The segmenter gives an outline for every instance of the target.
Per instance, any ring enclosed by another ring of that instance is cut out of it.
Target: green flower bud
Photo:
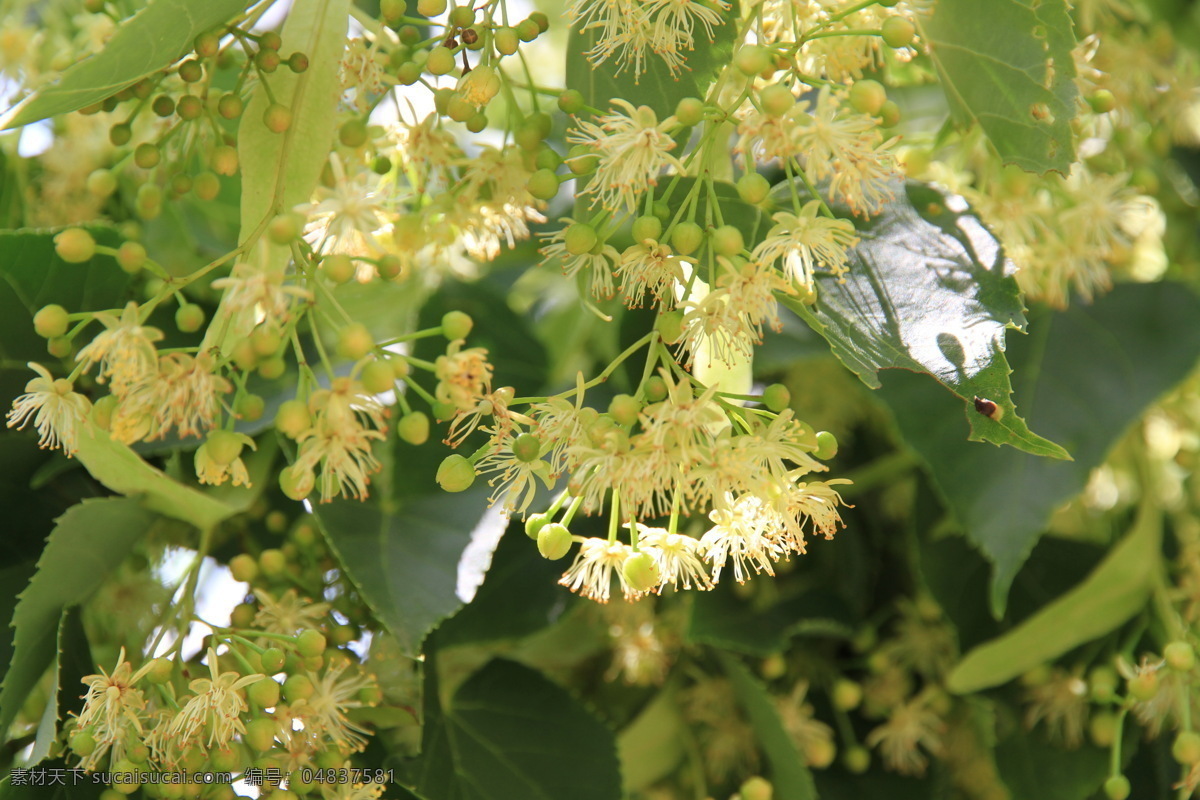
[[[1189,643],[1182,641],[1173,641],[1166,646],[1163,654],[1167,665],[1171,670],[1183,673],[1190,672],[1196,664],[1195,651]]]
[[[651,215],[637,217],[633,222],[631,231],[634,241],[640,244],[647,240],[658,241],[662,234],[663,226],[662,221],[656,217]]]
[[[56,253],[64,261],[71,263],[81,263],[89,261],[95,254],[96,244],[91,234],[81,228],[69,228],[56,235],[54,239]]]
[[[564,246],[571,255],[580,255],[590,252],[599,241],[597,233],[591,225],[584,223],[577,223],[568,227],[564,234]]]
[[[849,93],[849,101],[852,108],[858,112],[873,115],[878,114],[883,105],[887,100],[886,90],[879,82],[868,79],[864,79],[855,82]]]
[[[380,394],[393,389],[395,384],[394,371],[391,365],[385,361],[377,360],[368,363],[364,366],[361,375],[361,381],[365,389],[372,394]]]
[[[772,784],[760,776],[755,776],[746,780],[739,789],[739,793],[741,800],[772,800],[773,796],[773,788]]]
[[[854,710],[861,703],[863,696],[862,687],[856,682],[846,679],[840,679],[834,685],[831,696],[834,707],[844,711]]]
[[[358,361],[371,352],[375,344],[374,339],[365,325],[358,323],[353,323],[343,328],[339,333],[335,351],[343,358],[352,361]]]
[[[276,719],[269,717],[263,717],[249,721],[246,725],[246,732],[242,738],[254,751],[265,752],[273,748],[277,724]]]
[[[763,404],[771,411],[777,413],[781,412],[789,406],[791,401],[790,391],[782,384],[776,383],[768,386],[764,389],[762,397]],[[836,440],[833,445],[836,449]]]
[[[196,304],[189,303],[179,307],[176,311],[175,316],[176,327],[183,333],[193,333],[199,331],[204,324],[206,316],[203,308]]]
[[[607,411],[617,423],[624,426],[630,426],[636,423],[642,404],[633,396],[626,394],[618,394],[612,400]]]
[[[881,34],[883,39],[890,47],[897,48],[907,47],[912,43],[916,32],[915,25],[908,18],[897,16],[887,17],[881,27]]]
[[[569,552],[573,542],[570,532],[562,523],[550,523],[543,526],[537,534],[537,542],[539,553],[548,560],[559,560]]]
[[[323,654],[327,645],[326,637],[319,631],[315,629],[307,629],[298,635],[296,640],[297,644],[297,651],[301,656],[310,657],[318,656]]]
[[[428,416],[422,412],[417,411],[407,414],[398,421],[396,428],[397,434],[400,439],[410,444],[417,445],[423,444],[428,440],[430,432],[430,421]]]
[[[270,677],[266,677],[248,686],[246,690],[248,700],[260,708],[273,708],[278,705],[281,693],[280,684]]]
[[[1106,797],[1110,800],[1127,800],[1131,793],[1131,786],[1129,781],[1123,774],[1109,778],[1104,784],[1104,790]]]
[[[836,437],[831,433],[827,431],[821,431],[816,434],[817,445],[817,449],[812,455],[819,460],[827,460],[836,456],[838,449],[838,443]]]
[[[637,592],[647,592],[656,588],[660,585],[662,578],[661,570],[656,560],[647,552],[638,552],[630,555],[626,558],[622,566],[622,573],[627,584]]]
[[[530,463],[538,459],[540,455],[541,445],[541,441],[536,435],[529,433],[523,433],[514,440],[511,446],[512,452],[516,459],[524,463]]]
[[[309,428],[311,424],[311,415],[306,403],[296,398],[282,403],[276,414],[274,425],[279,432],[293,439],[297,437]]]
[[[450,341],[465,339],[470,333],[473,328],[473,319],[467,314],[461,311],[450,311],[443,316],[441,322],[443,334]]]
[[[272,647],[263,651],[260,658],[264,671],[272,674],[278,672],[283,668],[286,657],[285,653],[280,648]]]
[[[770,191],[770,183],[765,177],[755,172],[748,172],[737,181],[736,187],[740,198],[748,203],[757,205],[767,198]]]
[[[704,239],[704,231],[695,222],[683,221],[674,226],[671,232],[671,244],[677,252],[683,255],[689,255],[699,249]]]
[[[703,120],[704,104],[701,100],[695,97],[684,97],[677,104],[674,114],[680,125],[687,127],[693,126],[698,124]]]
[[[582,110],[585,104],[585,100],[581,92],[574,89],[570,89],[563,92],[558,99],[558,108],[565,113],[574,114]],[[515,31],[512,32],[515,38]]]
[[[272,579],[279,578],[286,572],[287,566],[287,559],[284,553],[280,550],[276,548],[270,548],[261,552],[259,556],[259,565],[260,569],[265,576]]]
[[[547,514],[534,514],[527,518],[524,525],[524,530],[527,536],[536,541],[540,532],[544,527],[552,522],[552,517]]]
[[[476,476],[475,468],[466,458],[457,454],[448,456],[440,465],[436,475],[436,481],[443,490],[450,492],[459,492],[464,491],[472,485]]]
[[[69,314],[62,306],[55,304],[49,304],[38,310],[33,318],[34,329],[39,336],[49,339],[63,336],[67,331],[69,324]]]
[[[252,556],[245,553],[234,556],[229,562],[229,567],[232,577],[236,580],[242,582],[252,582],[258,575],[259,569],[257,560]]]

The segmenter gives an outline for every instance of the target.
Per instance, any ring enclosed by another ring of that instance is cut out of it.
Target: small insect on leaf
[[[990,400],[976,396],[973,398],[974,408],[978,413],[995,421],[999,421],[1003,417],[1004,411],[996,403]]]

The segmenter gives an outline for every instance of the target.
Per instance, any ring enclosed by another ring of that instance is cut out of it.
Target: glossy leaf
[[[774,797],[780,800],[816,800],[817,796],[813,778],[794,742],[783,726],[781,719],[764,687],[741,662],[729,654],[718,652],[718,659],[733,685],[736,695],[751,724],[770,765],[769,778],[774,787]]]
[[[1119,626],[1142,609],[1162,568],[1161,547],[1162,516],[1149,504],[1140,514],[1131,531],[1083,583],[1051,603],[1013,630],[994,640],[981,645],[966,654],[948,678],[947,688],[958,693],[973,692],[1003,683],[1084,643],[1100,637]]]
[[[82,602],[115,570],[136,542],[147,532],[156,517],[134,500],[123,498],[86,500],[73,507],[60,518],[38,563],[37,573],[21,595],[12,622],[14,629],[13,656],[0,689],[0,730],[6,730],[29,692],[56,658],[59,621],[65,608]]]
[[[310,68],[296,75],[289,69],[280,69],[270,77],[270,96],[261,84],[247,104],[239,130],[238,149],[242,183],[239,241],[243,244],[262,233],[264,225],[276,215],[310,199],[332,146],[341,88],[339,72],[348,23],[350,0],[295,0],[281,32],[283,53],[301,52],[309,56]],[[233,318],[224,300],[210,323],[203,347],[217,346],[224,351],[256,325],[252,309]],[[290,257],[289,249],[262,239],[248,258],[256,270],[273,273],[285,270]],[[262,121],[271,100],[291,110],[291,126],[282,133],[273,133]]]
[[[472,597],[484,574],[506,524],[500,515],[487,509],[488,488],[481,479],[465,493],[447,494],[434,483],[433,476],[447,449],[433,442],[416,448],[393,439],[389,451],[380,454],[387,471],[373,482],[371,498],[364,502],[343,499],[314,507],[332,549],[368,605],[408,654],[416,654],[428,632]]]
[[[115,32],[102,51],[69,67],[57,83],[42,89],[8,112],[0,121],[0,129],[10,129],[53,116],[73,111],[103,100],[122,89],[167,67],[191,50],[196,36],[230,20],[249,4],[246,0],[207,0],[200,4],[188,0],[155,0],[139,13],[117,25]]]
[[[1182,285],[1167,283],[1147,285],[1122,285],[1088,305],[1076,304],[1066,312],[1035,316],[1028,336],[1014,340],[1008,352],[1017,377],[1016,391],[1037,427],[1068,447],[1076,458],[1070,463],[1047,461],[1008,449],[998,450],[964,441],[965,428],[958,413],[959,404],[919,377],[899,372],[889,375],[879,395],[891,409],[903,437],[920,455],[965,532],[994,564],[991,602],[994,615],[1001,615],[1012,579],[1028,555],[1053,510],[1083,489],[1090,471],[1100,464],[1118,438],[1149,404],[1185,377],[1195,366],[1200,349],[1200,298]]]
[[[972,0],[939,0],[934,15],[921,27],[957,126],[980,125],[1004,161],[1042,174],[1052,170],[1066,174],[1075,158],[1071,126],[1077,97],[1075,64],[1072,54],[1075,43],[1067,1],[1053,0],[1031,3],[1020,0],[991,0],[982,4]]]
[[[817,279],[817,303],[810,307],[791,300],[786,303],[828,341],[835,355],[872,389],[880,387],[879,370],[902,369],[931,375],[959,398],[958,413],[970,421],[970,440],[1009,445],[1043,457],[1070,458],[1066,450],[1031,431],[1012,406],[1009,366],[1004,353],[1006,328],[1024,329],[1025,321],[1019,290],[998,243],[961,200],[919,183],[894,186],[895,198],[871,221],[858,224],[861,241],[852,251],[844,281],[826,275]],[[993,419],[975,410],[974,398],[990,400],[1000,411]],[[849,218],[848,209],[834,209]]]
[[[416,791],[430,800],[491,800],[495,798],[524,798],[528,800],[618,800],[621,796],[621,780],[613,734],[565,691],[534,670],[511,661],[496,658],[462,684],[445,707],[439,707],[435,668],[427,665],[425,731],[421,761],[416,772]]]

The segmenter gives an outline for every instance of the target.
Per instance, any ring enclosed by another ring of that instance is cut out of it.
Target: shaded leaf
[[[524,798],[528,800],[618,800],[621,796],[620,774],[613,734],[568,694],[534,670],[511,661],[496,658],[460,686],[446,707],[439,707],[434,666],[427,663],[425,730],[422,758],[417,770],[416,789],[430,800],[491,800],[495,798]]]
[[[998,744],[995,750],[995,760],[1001,779],[1013,797],[1025,800],[1082,800],[1094,796],[1108,775],[1109,752],[1090,745],[1070,750],[1055,746],[1046,740],[1041,728],[1032,731],[1018,730]]]
[[[684,758],[687,752],[687,738],[691,735],[679,711],[672,688],[664,688],[619,734],[617,743],[624,789],[628,791],[639,791],[668,776]]]
[[[757,736],[759,745],[766,755],[770,766],[769,776],[774,789],[774,797],[780,800],[815,800],[817,796],[813,778],[794,742],[783,726],[782,722],[765,688],[734,656],[718,651],[717,656],[724,670],[729,677],[740,702]]]
[[[471,598],[483,577],[506,523],[498,513],[487,511],[488,488],[481,480],[464,493],[448,494],[433,483],[437,467],[447,450],[434,442],[416,448],[393,439],[387,452],[378,454],[385,460],[385,472],[374,483],[369,501],[342,500],[316,505],[315,511],[330,545],[367,604],[409,655],[417,653],[427,633]]]
[[[761,610],[738,598],[732,583],[726,582],[717,585],[712,591],[697,593],[693,598],[687,633],[688,640],[698,644],[705,644],[750,655],[764,657],[781,652],[793,635],[814,635],[850,639],[854,633],[854,621],[849,611],[834,594],[825,589],[802,594]]]
[[[1052,170],[1066,174],[1075,158],[1071,126],[1077,96],[1075,63],[1072,54],[1075,42],[1066,0],[1047,0],[1031,3],[1020,0],[991,0],[983,4],[970,0],[939,0],[934,15],[921,26],[957,126],[963,127],[978,123],[1004,161],[1039,174]]]
[[[1140,514],[1131,531],[1109,554],[1084,582],[1046,606],[1013,630],[968,652],[950,674],[946,687],[957,693],[968,693],[998,685],[1018,676],[1116,628],[1142,609],[1162,568],[1161,546],[1162,516],[1149,503]]]
[[[53,666],[53,688],[38,728],[33,749],[27,763],[38,763],[47,756],[56,739],[60,723],[71,713],[78,713],[83,708],[82,679],[86,676],[95,674],[96,666],[93,661],[83,625],[81,608],[73,605],[62,614],[58,627],[56,655]]]
[[[1149,404],[1185,377],[1193,368],[1200,353],[1200,298],[1180,284],[1121,285],[1089,306],[1077,304],[1065,312],[1035,316],[1029,336],[1014,339],[1008,353],[1017,375],[1016,391],[1037,427],[1068,447],[1076,458],[1070,463],[1048,461],[1007,449],[999,450],[966,442],[958,403],[921,378],[901,372],[890,373],[879,395],[893,411],[900,433],[925,461],[933,478],[968,536],[994,564],[991,603],[994,615],[1001,615],[1010,583],[1031,550],[1053,510],[1083,489],[1090,471],[1100,464],[1118,438]]]
[[[156,517],[133,500],[124,498],[85,500],[69,509],[59,520],[38,563],[37,573],[21,595],[13,618],[14,634],[14,652],[0,691],[0,730],[6,730],[29,692],[56,658],[59,621],[65,608],[84,601],[123,560],[131,548],[148,530]]]
[[[137,14],[117,25],[115,32],[102,51],[69,67],[57,83],[42,89],[8,112],[0,121],[0,129],[14,128],[49,117],[79,109],[102,100],[124,88],[169,66],[192,49],[197,35],[231,19],[249,4],[246,0],[208,0],[198,3],[187,0],[155,0]]]
[[[958,197],[946,196],[929,186],[911,183],[893,186],[896,197],[871,221],[858,223],[861,241],[851,252],[844,281],[828,275],[818,277],[817,302],[811,307],[789,299],[786,303],[828,341],[835,355],[872,389],[880,387],[879,370],[901,369],[930,374],[960,399],[959,410],[970,421],[970,440],[1009,445],[1038,455],[1069,459],[1065,449],[1031,432],[1012,406],[1009,366],[1004,353],[1006,328],[1025,328],[1020,292],[997,242]],[[996,404],[1000,412],[993,419],[975,410],[974,398],[984,398]],[[834,209],[849,218],[847,209]]]

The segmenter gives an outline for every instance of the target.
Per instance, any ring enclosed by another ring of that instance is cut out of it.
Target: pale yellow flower
[[[599,204],[608,209],[636,210],[637,199],[650,187],[657,185],[659,175],[668,165],[682,174],[687,170],[671,152],[677,145],[668,132],[677,124],[673,116],[660,123],[654,111],[646,106],[637,107],[618,97],[612,102],[624,109],[626,113],[614,112],[600,117],[597,124],[581,120],[578,131],[568,134],[568,142],[582,144],[593,150],[598,157],[597,170],[582,193],[593,195],[593,205]]]
[[[53,449],[61,448],[69,458],[77,451],[79,427],[86,425],[92,404],[87,398],[73,391],[73,383],[65,379],[54,379],[43,365],[31,362],[27,365],[39,375],[26,383],[24,394],[16,398],[6,416],[7,427],[23,429],[32,420],[39,434],[39,447]]]

